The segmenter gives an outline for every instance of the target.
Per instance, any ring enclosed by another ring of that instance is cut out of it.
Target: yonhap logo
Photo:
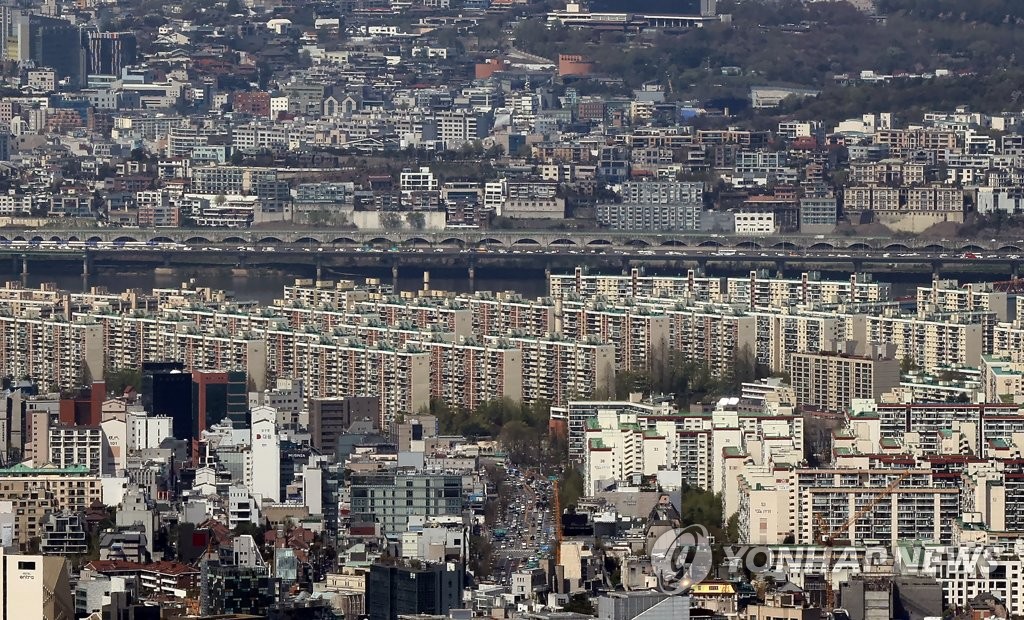
[[[651,560],[659,591],[672,595],[685,594],[695,585],[707,578],[712,568],[712,550],[707,530],[702,525],[692,525],[684,528],[676,528],[665,532],[656,539],[651,551]]]

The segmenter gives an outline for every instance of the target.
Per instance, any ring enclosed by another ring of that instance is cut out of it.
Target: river
[[[183,268],[157,273],[151,269],[130,269],[101,268],[89,277],[89,286],[103,286],[114,292],[130,289],[148,290],[157,287],[175,287],[184,281],[194,278],[198,285],[229,291],[239,300],[250,300],[267,303],[281,296],[283,286],[299,278],[313,278],[313,267],[291,271],[273,271],[251,270],[247,277],[236,277],[230,268],[210,267],[201,269]],[[431,270],[430,289],[459,292],[482,291],[516,291],[527,297],[536,297],[546,294],[545,272],[537,269],[478,268],[473,287],[464,269]],[[60,288],[77,291],[83,290],[82,275],[43,264],[33,265],[28,280],[30,286],[53,282]],[[928,283],[929,275],[921,273],[883,271],[873,275],[877,281],[893,283],[893,296],[908,295],[918,285]],[[379,269],[325,270],[324,277],[333,280],[352,279],[358,282],[368,277],[376,277],[391,283],[391,268],[383,267]],[[420,290],[423,286],[423,270],[412,267],[400,269],[397,285],[400,291]],[[942,276],[964,282],[976,282],[1004,278],[989,274],[967,273],[949,273]],[[19,280],[21,276],[5,261],[0,261],[0,279]],[[823,279],[847,279],[849,272],[827,272],[821,274]],[[660,275],[685,275],[671,270],[651,270]],[[745,275],[741,271],[717,272],[713,275]],[[799,277],[799,270],[787,271],[786,277]]]

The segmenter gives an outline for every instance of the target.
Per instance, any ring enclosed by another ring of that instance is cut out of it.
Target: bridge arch
[[[549,245],[556,246],[575,246],[577,245],[575,241],[567,238],[559,238],[551,241]]]
[[[453,237],[444,239],[440,243],[440,245],[450,247],[463,247],[465,244],[465,240]]]
[[[830,243],[824,242],[819,242],[810,246],[808,249],[812,251],[830,251],[835,249],[835,246]]]
[[[758,250],[762,248],[760,244],[752,240],[746,240],[736,244],[735,247],[739,249]]]
[[[55,235],[50,237],[49,241],[54,242],[61,242],[64,240],[59,236]]]
[[[773,249],[786,250],[795,250],[799,247],[792,242],[788,241],[781,241],[783,242],[776,243],[771,246]]]
[[[586,244],[589,246],[609,246],[613,245],[611,241],[607,239],[600,238],[596,238],[591,240]]]
[[[504,245],[502,241],[496,238],[492,237],[485,237],[479,241],[479,245]]]
[[[922,248],[923,251],[931,253],[945,253],[949,251],[946,247],[938,244],[931,244]]]
[[[393,244],[392,240],[385,237],[377,237],[370,239],[367,243],[375,246],[379,245],[384,246],[382,245],[392,246]],[[309,239],[308,237],[299,240],[295,243],[301,243],[305,242],[304,239]],[[310,240],[311,243],[315,241]]]
[[[721,243],[715,240],[705,240],[700,243],[698,247],[713,248],[721,247],[722,245]]]
[[[16,235],[12,240],[13,241],[26,241],[25,237],[20,235]]]
[[[961,247],[961,251],[966,252],[985,252],[985,249],[975,244],[968,244]]]
[[[201,244],[210,243],[210,240],[208,238],[200,236],[193,236],[185,240],[185,244]]]
[[[230,236],[223,239],[221,243],[232,244],[245,244],[248,242],[244,238],[237,236]]]
[[[662,240],[659,245],[661,247],[684,247],[687,245],[685,241],[680,239],[672,238]]]
[[[1024,251],[1019,247],[1011,245],[1007,245],[999,248],[998,247],[998,251],[1003,252],[1019,252]]]
[[[138,242],[136,238],[129,236],[120,236],[114,239],[114,243]]]
[[[855,251],[869,251],[872,249],[870,245],[862,242],[855,242],[846,247],[847,249]]]
[[[94,235],[87,238],[86,241],[87,244],[96,244],[102,242],[102,238],[98,236]]]
[[[158,236],[150,239],[150,242],[161,243],[174,243],[172,239],[168,237],[164,236]]]
[[[521,245],[536,246],[542,245],[537,240],[529,237],[525,237],[523,238],[519,238],[512,242],[513,246]]]
[[[625,245],[635,248],[645,248],[650,246],[650,244],[647,240],[641,239],[630,239],[625,242]]]
[[[422,237],[411,237],[403,240],[403,245],[408,246],[430,246],[432,242]]]
[[[72,235],[67,238],[67,241],[72,242],[76,242],[80,241],[80,238],[74,235]]]
[[[263,244],[281,244],[284,242],[280,239],[272,236],[267,237],[259,238],[258,243]]]
[[[899,243],[894,243],[888,245],[884,247],[885,250],[890,251],[904,252],[911,251],[909,247],[903,244]]]
[[[305,236],[295,240],[295,244],[316,245],[320,245],[320,240],[309,236]],[[226,240],[224,242],[230,242],[232,241]]]

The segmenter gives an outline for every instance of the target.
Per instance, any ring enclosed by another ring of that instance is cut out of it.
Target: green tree
[[[141,391],[142,385],[141,369],[121,369],[106,372],[104,378],[107,390],[109,394],[119,395],[123,394],[128,387],[133,388],[136,392]]]
[[[559,484],[559,500],[560,504],[563,508],[569,506],[575,505],[584,494],[584,480],[578,469],[571,467],[567,467],[562,475]]]
[[[397,212],[390,211],[380,212],[380,224],[383,230],[396,230],[401,228],[402,220],[400,216]]]

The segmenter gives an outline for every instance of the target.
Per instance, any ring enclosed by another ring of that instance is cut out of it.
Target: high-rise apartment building
[[[790,360],[790,373],[797,404],[808,409],[835,412],[846,412],[855,399],[878,399],[886,392],[900,385],[900,362],[892,357],[885,358],[827,353],[792,353]]]

